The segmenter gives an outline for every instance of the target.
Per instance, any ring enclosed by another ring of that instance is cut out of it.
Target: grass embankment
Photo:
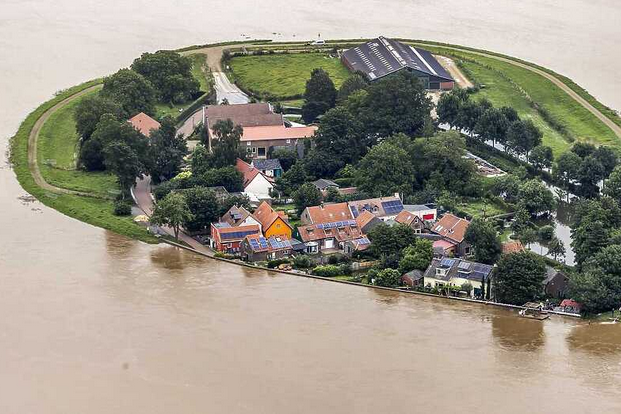
[[[200,91],[209,92],[213,85],[213,80],[206,61],[207,55],[203,53],[195,53],[187,55],[187,56],[192,62],[191,72],[193,76],[200,84]],[[161,119],[167,116],[176,117],[193,103],[192,101],[180,104],[156,103],[156,110],[155,119]]]
[[[287,54],[279,54],[240,56],[232,58],[229,63],[234,80],[241,88],[259,97],[271,97],[283,100],[299,99],[304,94],[306,82],[310,77],[311,71],[316,68],[321,68],[328,72],[337,89],[351,74],[338,58],[325,53],[289,53]]]
[[[478,99],[488,98],[495,106],[510,106],[517,110],[520,116],[525,119],[530,119],[544,132],[543,143],[551,147],[556,157],[572,147],[574,141],[589,142],[621,149],[621,142],[612,131],[590,112],[552,82],[539,74],[506,62],[465,52],[433,47],[429,47],[434,52],[450,56],[456,59],[469,77],[478,84],[486,85],[474,96]]]
[[[65,99],[83,90],[101,83],[100,78],[71,88],[61,93],[52,99],[44,103],[27,116],[20,126],[16,134],[11,140],[11,161],[18,180],[23,188],[45,205],[55,209],[66,215],[84,222],[136,239],[155,244],[158,240],[141,227],[134,223],[131,217],[118,217],[113,215],[113,201],[104,199],[65,194],[57,194],[46,191],[37,185],[29,169],[28,162],[28,138],[37,120],[48,110]],[[66,143],[56,136],[52,137],[48,136],[46,154],[55,154],[56,159],[63,165],[68,165],[72,163],[75,144],[71,144],[71,136]],[[56,122],[64,125],[59,131],[66,132],[67,124],[58,119],[67,116],[65,115],[56,117]],[[63,153],[59,148],[71,148],[71,154]],[[50,128],[48,134],[55,132]],[[47,121],[43,129],[48,127]],[[54,145],[49,143],[54,141]]]

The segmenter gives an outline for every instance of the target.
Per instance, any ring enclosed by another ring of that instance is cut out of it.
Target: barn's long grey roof
[[[364,73],[370,80],[374,80],[395,72],[404,68],[409,68],[446,81],[454,81],[451,76],[428,51],[401,43],[397,41],[380,36],[380,37],[358,46],[343,52],[343,57],[349,64],[352,69]]]

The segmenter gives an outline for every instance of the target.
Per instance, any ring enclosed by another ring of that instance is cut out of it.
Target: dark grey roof
[[[464,260],[462,259],[443,257],[445,258],[434,258],[432,262],[425,272],[423,276],[447,281],[454,277],[458,277],[469,280],[477,281],[488,280],[493,269],[493,266]],[[448,269],[446,275],[442,276],[436,274],[436,268],[443,268]]]
[[[433,209],[426,205],[408,205],[404,204],[404,210],[405,210],[409,212],[415,212]]]
[[[423,278],[425,273],[417,269],[415,269],[411,271],[406,273],[404,276],[410,277],[413,281],[419,280]]]
[[[543,284],[546,285],[552,281],[559,273],[563,273],[558,270],[550,266],[546,266],[546,275]]]
[[[351,68],[355,71],[359,71],[363,73],[372,81],[390,74],[402,69],[407,68],[424,73],[430,76],[434,76],[446,81],[454,81],[451,76],[437,61],[430,52],[422,49],[407,45],[397,41],[380,36],[380,37],[358,46],[343,52],[343,57]]]
[[[282,169],[279,159],[256,159],[252,161],[252,165],[257,169],[263,171]]]
[[[339,185],[337,184],[333,181],[326,179],[319,179],[311,183],[320,190],[324,190],[328,188],[328,187],[332,187],[339,188]]]

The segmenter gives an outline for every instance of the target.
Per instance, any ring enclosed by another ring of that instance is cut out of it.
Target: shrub
[[[275,268],[281,265],[282,264],[287,264],[291,262],[287,259],[283,259],[285,258],[281,259],[276,259],[268,261],[267,267],[271,269]]]
[[[163,183],[162,183],[156,187],[153,191],[153,194],[157,202],[158,201],[159,201],[169,194],[169,193],[178,188],[178,183],[174,181],[168,181]]]
[[[383,270],[378,273],[375,281],[375,285],[379,286],[388,287],[393,287],[397,286],[401,284],[401,273],[394,269],[387,268]]]
[[[213,256],[217,258],[230,259],[228,260],[236,258],[235,257],[235,255],[230,254],[222,252],[216,252]]]
[[[126,201],[122,200],[118,200],[114,202],[114,209],[113,211],[114,215],[119,216],[129,216],[131,213],[131,209],[132,207],[130,203]]]
[[[309,268],[313,266],[314,264],[313,260],[308,256],[306,255],[299,255],[294,258],[293,263],[294,267],[297,268]]]
[[[341,263],[348,263],[350,260],[346,255],[338,253],[331,255],[328,258],[328,264],[335,265]]]
[[[325,277],[333,277],[341,275],[341,266],[331,265],[324,265],[322,266],[318,266],[313,269],[312,273],[315,275]]]

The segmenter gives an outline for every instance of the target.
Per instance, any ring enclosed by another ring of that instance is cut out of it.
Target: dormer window
[[[436,275],[441,276],[445,276],[447,273],[448,269],[446,268],[445,268],[440,267],[436,268]]]

